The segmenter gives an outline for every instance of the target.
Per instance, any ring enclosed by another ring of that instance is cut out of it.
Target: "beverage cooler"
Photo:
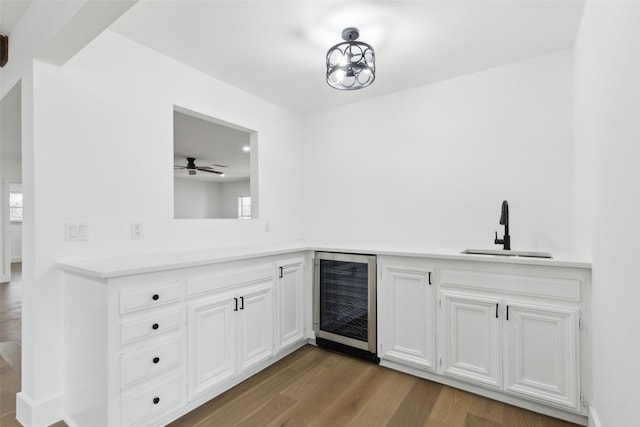
[[[314,326],[317,345],[324,346],[376,361],[376,257],[371,255],[316,252],[314,264]]]

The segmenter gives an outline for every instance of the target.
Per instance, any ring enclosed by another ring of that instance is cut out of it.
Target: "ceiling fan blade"
[[[182,166],[174,165],[174,169],[186,169],[186,166]]]
[[[222,174],[222,172],[211,169],[209,169],[201,167],[196,167],[196,169],[200,171],[212,173],[217,174]]]

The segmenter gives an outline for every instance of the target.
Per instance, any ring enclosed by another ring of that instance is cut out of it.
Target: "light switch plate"
[[[144,238],[143,222],[132,222],[131,225],[131,239],[134,240],[139,240]]]
[[[69,222],[65,224],[65,241],[89,241],[89,224],[82,222]]]

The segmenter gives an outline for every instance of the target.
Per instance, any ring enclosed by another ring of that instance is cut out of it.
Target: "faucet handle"
[[[498,236],[497,231],[495,231],[495,235],[494,244],[502,244],[504,243],[504,239],[498,239]]]

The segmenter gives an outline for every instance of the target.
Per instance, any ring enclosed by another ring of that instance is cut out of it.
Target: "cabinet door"
[[[273,312],[273,282],[270,281],[261,285],[245,288],[239,292],[240,307],[238,313],[238,371],[241,373],[267,359],[273,354],[273,323],[274,319]]]
[[[505,369],[505,390],[567,408],[579,410],[579,370],[577,352],[579,346],[578,309],[561,307],[542,306],[507,302],[508,316],[505,320],[505,343],[504,347]]]
[[[301,259],[291,262],[286,262],[277,266],[279,278],[277,284],[278,306],[278,323],[279,349],[280,349],[304,339],[303,320],[303,263]]]
[[[501,388],[501,321],[498,317],[499,299],[477,296],[469,294],[442,292],[442,303],[444,332],[443,367],[443,374],[497,388]]]
[[[433,286],[429,284],[429,271],[413,268],[409,269],[392,267],[383,267],[383,274],[382,293],[384,305],[379,307],[381,311],[380,321],[382,335],[380,339],[381,343],[381,358],[412,365],[419,368],[430,370],[434,369],[435,344],[434,323],[434,291]]]
[[[212,297],[202,302],[188,304],[188,311],[189,395],[190,399],[199,394],[214,388],[235,375],[236,367],[236,314],[234,310],[234,296],[230,294]]]

